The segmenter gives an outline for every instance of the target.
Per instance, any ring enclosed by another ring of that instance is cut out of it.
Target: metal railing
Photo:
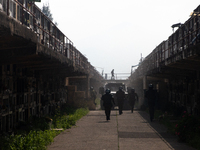
[[[27,0],[0,0],[0,12],[5,13],[10,17],[14,19],[21,24],[26,26],[27,28],[31,30],[37,34],[38,40],[38,42],[59,53],[63,55],[72,61],[74,67],[83,69],[87,72],[91,71],[96,72],[96,69],[92,70],[91,68],[95,68],[88,62],[88,59],[75,48],[72,41],[58,29],[58,28],[41,10],[41,9],[36,6],[34,2],[30,2]]]
[[[114,76],[110,73],[105,73],[104,75],[104,79],[107,80],[126,80],[130,77],[131,73],[115,73]]]
[[[169,64],[177,61],[178,60],[185,59],[188,57],[196,55],[196,53],[200,53],[191,48],[200,45],[200,6],[195,10],[199,10],[199,11],[196,12],[183,24],[165,41],[164,41],[157,46],[141,63],[138,67],[133,74],[133,77],[145,75],[148,72],[152,72],[152,71],[160,68],[160,67],[169,65]]]

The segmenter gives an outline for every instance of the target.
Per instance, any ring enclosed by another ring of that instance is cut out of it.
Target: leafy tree
[[[42,11],[53,23],[53,18],[50,10],[49,3],[45,3],[47,4],[43,4]],[[54,24],[57,26],[58,26],[58,24],[55,20]]]
[[[43,4],[42,11],[52,22],[53,20],[53,18],[49,7],[49,3],[47,4]]]

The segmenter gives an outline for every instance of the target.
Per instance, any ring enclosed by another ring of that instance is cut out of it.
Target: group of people
[[[102,95],[101,100],[103,101],[103,105],[105,109],[106,121],[110,120],[110,117],[111,109],[115,104],[114,98],[112,94],[110,93],[110,89],[106,89],[105,93],[106,94]],[[147,98],[149,107],[150,121],[153,121],[154,117],[154,110],[156,98],[156,92],[153,88],[153,85],[151,84],[149,84],[149,88],[145,93],[145,98]],[[122,87],[119,87],[119,90],[117,91],[115,96],[118,104],[119,114],[120,116],[123,112],[122,113],[124,102],[126,97]],[[135,94],[135,88],[134,90],[133,88],[128,90],[128,94],[127,98],[131,108],[131,112],[133,113],[134,108],[136,100],[137,102],[138,100],[138,96],[136,92]]]
[[[103,105],[105,109],[105,113],[107,121],[108,120],[110,120],[110,115],[111,109],[115,103],[114,98],[112,94],[110,94],[110,89],[106,89],[105,93],[102,97]],[[126,97],[122,87],[119,87],[119,90],[117,91],[115,96],[116,96],[117,103],[118,103],[119,114],[120,116],[123,112],[122,113],[124,102]],[[134,106],[136,101],[138,101],[138,95],[136,94],[134,89],[131,89],[129,93],[128,91],[128,98],[127,96],[130,105],[131,107],[131,112],[133,113]]]

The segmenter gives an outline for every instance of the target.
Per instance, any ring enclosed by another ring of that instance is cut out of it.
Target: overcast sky
[[[190,13],[200,5],[200,0],[131,0],[41,0],[41,3],[35,2],[41,9],[44,4],[49,3],[49,6],[54,19],[58,23],[58,27],[74,44],[77,49],[88,58],[88,61],[101,73],[103,67],[104,73],[110,73],[113,68],[116,73],[130,73],[131,69],[131,66],[139,64],[140,56],[145,57],[157,46],[163,41],[167,39],[173,32],[171,26],[176,23],[183,23],[190,18]]]

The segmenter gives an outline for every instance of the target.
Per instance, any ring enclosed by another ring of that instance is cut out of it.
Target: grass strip
[[[64,108],[59,108],[56,110],[56,114],[52,117],[52,121],[50,117],[49,122],[46,121],[47,117],[45,118],[35,118],[32,120],[36,121],[32,123],[30,128],[30,124],[26,124],[29,127],[23,128],[27,130],[17,130],[14,134],[10,135],[3,134],[0,138],[0,145],[1,145],[0,149],[3,150],[46,150],[48,145],[52,143],[54,138],[55,137],[62,132],[66,129],[67,129],[76,124],[76,121],[87,114],[89,112],[88,108],[82,108],[76,109],[68,107]],[[65,129],[63,130],[51,130],[50,128],[51,120],[52,122],[51,128],[60,128]]]

